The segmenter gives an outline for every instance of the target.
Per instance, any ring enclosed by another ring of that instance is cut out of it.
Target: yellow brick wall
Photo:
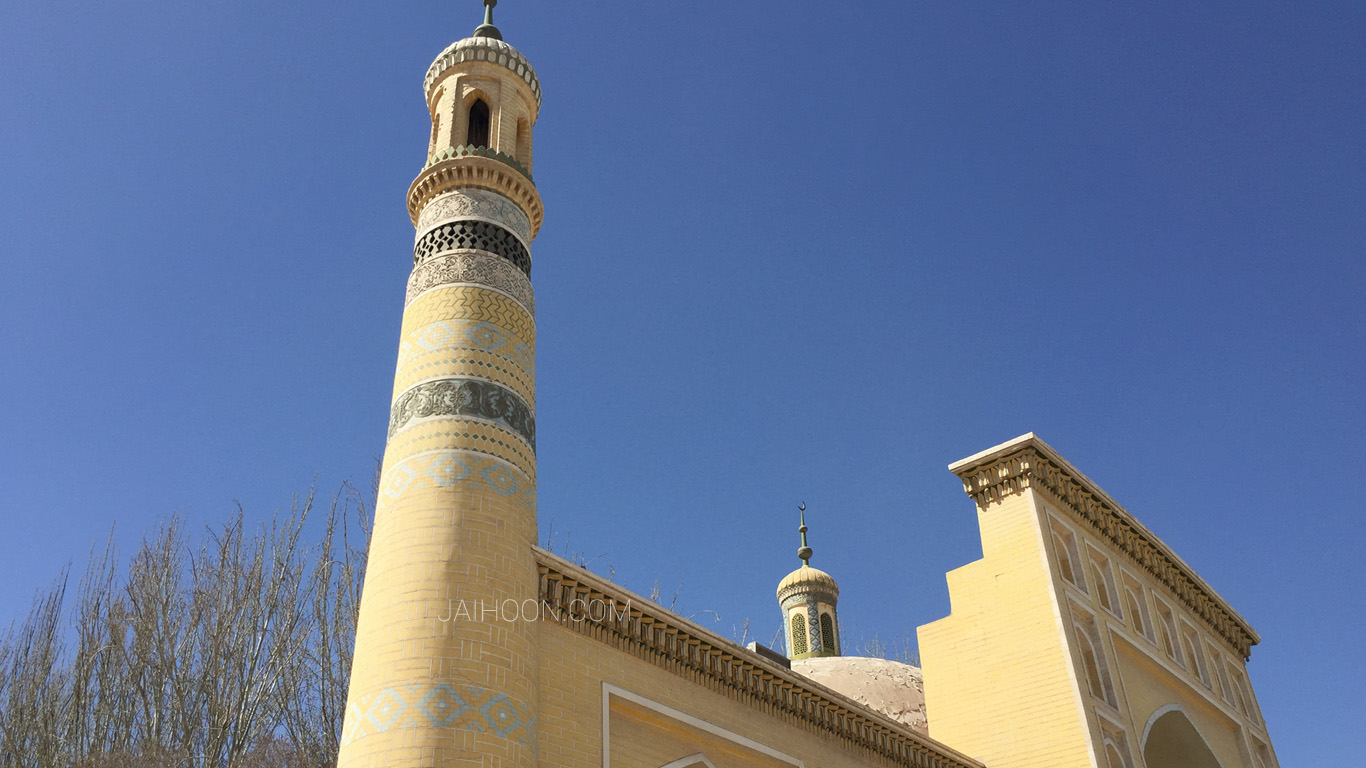
[[[533,549],[536,539],[535,454],[527,439],[502,424],[477,418],[453,415],[407,421],[393,434],[386,448],[338,766],[476,765],[491,768],[535,765],[537,624],[524,620],[523,601],[530,600],[534,617],[537,572]],[[522,306],[495,291],[469,284],[428,290],[406,307],[395,383],[395,401],[410,386],[431,378],[469,375],[504,386],[534,402],[534,320]]]
[[[758,751],[742,743],[702,729],[679,719],[619,696],[612,696],[611,701],[609,738],[612,765],[633,766],[664,766],[679,759],[701,754],[721,768],[792,768],[792,763]]]
[[[603,682],[607,683],[716,726],[782,754],[796,757],[808,768],[833,768],[840,766],[890,766],[889,760],[854,753],[834,739],[792,724],[558,624],[540,622],[539,728],[541,736],[538,758],[541,768],[602,768]],[[612,765],[628,768],[655,768],[701,751],[720,768],[776,767],[792,765],[762,752],[651,711],[619,702],[613,710],[610,730]]]
[[[947,574],[952,614],[918,629],[930,736],[995,768],[1082,768],[1092,765],[1087,723],[1080,707],[1068,650],[1063,644],[1053,598],[1052,575],[1045,560],[1033,491],[1024,491],[978,510],[984,558]]]

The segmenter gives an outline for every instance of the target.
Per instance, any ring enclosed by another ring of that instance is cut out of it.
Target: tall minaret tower
[[[532,132],[541,98],[538,77],[524,56],[504,41],[491,19],[495,0],[485,0],[485,20],[470,37],[457,41],[436,57],[423,82],[432,128],[426,163],[408,191],[407,206],[416,230],[413,270],[408,282],[388,433],[338,766],[406,766],[471,765],[530,768],[536,764],[536,563],[536,476],[534,400],[534,309],[529,248],[544,218],[541,201],[531,178]]]
[[[838,656],[840,652],[836,607],[839,591],[837,583],[830,575],[809,565],[813,552],[807,541],[807,527],[804,520],[805,503],[799,505],[801,545],[797,553],[803,564],[783,579],[777,588],[777,598],[783,613],[789,659]]]

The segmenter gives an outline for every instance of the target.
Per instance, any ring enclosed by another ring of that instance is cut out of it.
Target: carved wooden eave
[[[841,740],[848,748],[909,768],[984,768],[981,763],[751,651],[713,633],[656,604],[540,548],[534,549],[539,571],[540,620],[558,624],[799,728]]]
[[[1168,587],[1173,595],[1246,659],[1260,638],[1250,625],[1187,564],[1154,534],[1100,488],[1032,432],[950,465],[949,469],[962,480],[965,492],[982,508],[998,500],[1031,488],[1038,490],[1111,543],[1134,563]]]

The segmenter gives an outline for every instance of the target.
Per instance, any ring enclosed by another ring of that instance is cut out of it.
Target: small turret
[[[799,504],[801,545],[796,553],[803,564],[784,578],[778,586],[777,596],[784,618],[789,659],[838,656],[840,649],[836,608],[839,590],[836,582],[830,575],[809,565],[813,552],[807,541],[807,528],[804,518],[805,503]]]

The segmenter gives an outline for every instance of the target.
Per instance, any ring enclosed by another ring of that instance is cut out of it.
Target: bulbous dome
[[[812,593],[826,595],[833,598],[838,596],[839,590],[837,583],[829,574],[804,563],[801,567],[787,575],[779,584],[777,590],[777,597],[780,602],[790,595],[800,593]]]
[[[430,99],[433,88],[447,71],[458,64],[468,61],[485,61],[505,68],[525,82],[534,96],[536,109],[541,105],[541,89],[537,75],[526,57],[514,47],[500,39],[482,36],[473,36],[456,41],[438,55],[431,65],[424,80],[424,89]]]

